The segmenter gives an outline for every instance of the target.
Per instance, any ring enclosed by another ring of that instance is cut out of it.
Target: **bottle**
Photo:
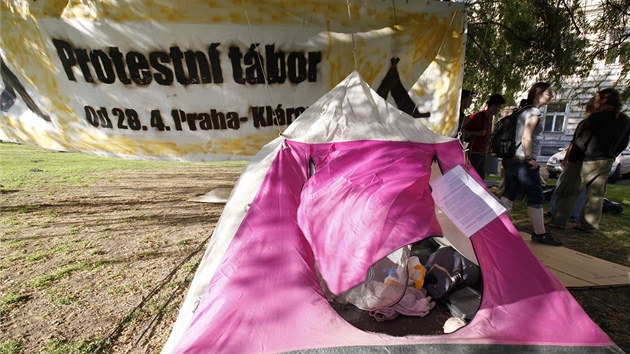
[[[416,256],[411,256],[408,261],[408,268],[409,276],[410,280],[415,284],[416,289],[421,289],[424,284],[424,279],[426,275],[427,270],[420,262],[419,258]]]

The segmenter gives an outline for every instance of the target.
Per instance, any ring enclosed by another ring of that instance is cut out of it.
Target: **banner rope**
[[[355,70],[358,71],[358,67],[357,54],[356,45],[354,35],[354,31],[351,31],[352,44],[352,48],[353,56],[354,60]],[[348,17],[350,21],[352,24],[351,7],[350,0],[346,0],[348,11]]]
[[[394,24],[395,26],[399,25],[397,23],[397,15],[396,11],[395,0],[392,0],[392,4],[394,17]]]
[[[256,54],[258,55],[259,61],[261,64],[261,68],[263,75],[264,81],[264,85],[266,89],[271,107],[275,107],[273,96],[270,87],[267,74],[262,55],[257,47],[256,50]],[[245,15],[252,39],[252,45],[256,43],[255,37],[249,16],[247,10],[247,8],[245,4],[245,0],[241,1],[243,9]],[[279,136],[283,135],[281,130],[276,111],[275,109],[272,109],[272,113],[273,121],[277,128]]]

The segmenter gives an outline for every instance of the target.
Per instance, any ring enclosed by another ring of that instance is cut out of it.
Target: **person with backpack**
[[[553,237],[545,228],[543,208],[544,200],[540,174],[540,168],[536,160],[541,150],[538,138],[543,129],[543,124],[539,124],[541,114],[540,107],[546,104],[554,97],[549,83],[543,82],[537,82],[530,89],[524,106],[517,113],[515,136],[516,150],[513,157],[503,158],[502,163],[504,173],[505,189],[501,198],[501,202],[509,212],[521,189],[525,191],[527,198],[527,212],[533,228],[532,241],[557,246],[561,246],[563,242]]]
[[[586,202],[581,212],[579,222],[575,229],[587,232],[598,230],[602,212],[603,201],[606,191],[607,180],[616,156],[620,154],[627,147],[630,140],[630,118],[621,112],[622,105],[620,93],[611,87],[600,91],[596,96],[594,104],[594,113],[581,122],[578,129],[574,133],[571,144],[572,148],[568,153],[566,158],[567,164],[561,176],[561,183],[557,191],[558,198],[552,221],[547,224],[550,226],[565,229],[575,201],[582,190],[586,189]]]
[[[488,139],[492,124],[493,117],[500,112],[505,100],[501,94],[492,94],[486,103],[486,108],[470,115],[469,121],[464,127],[465,137],[465,141],[469,143],[468,148],[468,159],[481,178],[485,179],[486,173],[485,169],[486,159],[486,154],[488,146]]]

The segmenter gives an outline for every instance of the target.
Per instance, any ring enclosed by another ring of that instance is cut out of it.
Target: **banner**
[[[0,24],[1,33],[2,85],[0,121],[0,140],[26,143],[48,148],[122,157],[187,161],[244,159],[254,155],[262,146],[276,137],[310,105],[355,70],[382,96],[400,109],[423,121],[430,129],[440,134],[451,135],[456,131],[465,46],[465,4],[444,1],[380,0],[343,1],[337,0],[296,1],[278,0],[209,1],[137,0],[132,2],[27,0],[2,0]]]

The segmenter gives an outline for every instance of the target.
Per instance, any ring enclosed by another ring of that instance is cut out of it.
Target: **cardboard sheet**
[[[218,187],[207,193],[203,195],[195,197],[188,199],[188,201],[195,202],[209,203],[222,204],[226,204],[232,190],[232,187]]]
[[[531,242],[531,235],[523,232],[519,232],[530,249],[543,264],[568,288],[585,288],[619,286],[630,285],[630,267],[620,265],[563,247],[557,247]]]

